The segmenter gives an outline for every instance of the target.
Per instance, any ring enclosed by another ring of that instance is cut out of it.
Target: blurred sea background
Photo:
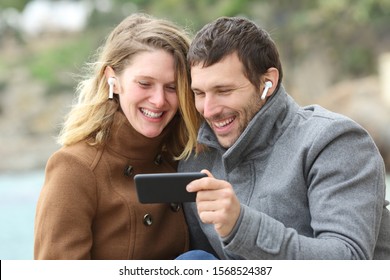
[[[33,232],[35,207],[44,178],[44,167],[49,156],[59,147],[55,141],[63,119],[74,99],[74,90],[83,72],[84,63],[89,61],[110,31],[126,16],[135,12],[143,12],[171,20],[187,28],[191,36],[206,23],[220,16],[245,16],[255,21],[269,31],[279,48],[284,72],[283,84],[289,93],[302,105],[315,103],[348,116],[358,122],[370,132],[384,159],[388,174],[390,174],[390,2],[386,0],[287,1],[279,0],[131,0],[1,0],[0,5],[0,236],[0,259],[14,260],[33,259]],[[387,179],[387,199],[390,199],[390,175]]]

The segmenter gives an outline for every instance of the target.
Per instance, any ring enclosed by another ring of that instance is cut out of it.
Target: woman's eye
[[[138,81],[138,84],[142,87],[146,87],[150,86],[150,83],[145,81]]]

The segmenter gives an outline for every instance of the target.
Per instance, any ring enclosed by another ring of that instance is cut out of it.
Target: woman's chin
[[[161,134],[162,130],[162,129],[160,130],[147,130],[139,131],[142,135],[148,138],[153,138],[157,137]]]

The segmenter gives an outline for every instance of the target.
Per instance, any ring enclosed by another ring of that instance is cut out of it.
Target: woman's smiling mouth
[[[147,109],[143,108],[140,109],[140,110],[144,116],[147,116],[145,117],[156,119],[161,117],[162,116],[164,112],[153,112]]]

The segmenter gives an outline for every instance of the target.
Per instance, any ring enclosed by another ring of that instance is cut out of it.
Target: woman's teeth
[[[146,116],[150,118],[158,118],[162,116],[163,112],[157,113],[150,111],[144,108],[141,108],[141,112]]]

